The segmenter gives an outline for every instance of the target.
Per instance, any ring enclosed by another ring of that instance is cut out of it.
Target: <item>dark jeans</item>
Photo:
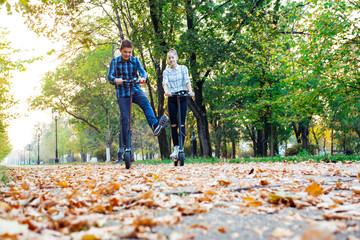
[[[172,96],[174,97],[168,97],[168,106],[169,116],[171,124],[171,129],[173,144],[175,146],[179,146],[179,142],[178,123],[178,109],[177,96]],[[180,104],[181,118],[181,125],[184,125],[184,126],[181,126],[181,133],[180,135],[182,139],[182,143],[184,143],[185,135],[185,121],[186,117],[187,109],[187,97],[180,97],[179,100]],[[172,126],[175,125],[177,126]]]
[[[155,116],[148,99],[147,98],[143,91],[135,91],[133,97],[133,102],[141,107],[144,113],[148,123],[152,129],[153,125],[157,123],[158,121]],[[127,140],[127,132],[129,124],[128,120],[130,112],[130,97],[122,97],[118,99],[118,103],[121,115],[122,133],[123,142],[124,146],[126,146]]]

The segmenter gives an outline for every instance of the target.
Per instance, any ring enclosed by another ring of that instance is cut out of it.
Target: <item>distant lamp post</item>
[[[40,136],[42,132],[43,131],[39,128],[37,128],[37,132],[38,142],[38,156],[37,163],[39,166],[40,162]]]
[[[55,163],[59,163],[58,152],[58,145],[57,130],[57,122],[59,117],[60,119],[60,115],[56,110],[53,114],[55,121],[55,132],[56,144],[55,159]]]

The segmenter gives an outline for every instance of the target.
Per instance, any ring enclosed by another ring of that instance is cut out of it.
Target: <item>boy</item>
[[[124,147],[126,144],[127,139],[126,135],[128,127],[129,108],[130,100],[130,88],[129,83],[123,83],[123,80],[129,80],[137,77],[141,81],[147,79],[147,74],[138,59],[132,56],[133,45],[132,41],[126,39],[121,41],[120,50],[121,55],[119,57],[113,58],[110,64],[108,76],[107,77],[110,84],[115,85],[117,101],[121,114],[122,136]],[[159,120],[157,120],[149,102],[149,101],[140,87],[138,83],[133,85],[133,102],[140,106],[144,113],[149,125],[153,131],[155,136],[159,135],[162,129],[166,127],[168,119],[165,115],[161,116]],[[123,160],[121,156],[118,160],[119,161]],[[137,76],[139,72],[140,77]]]

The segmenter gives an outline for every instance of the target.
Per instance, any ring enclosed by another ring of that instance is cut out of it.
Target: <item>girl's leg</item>
[[[187,111],[187,97],[181,97],[180,100],[181,119],[181,137],[183,145],[184,145],[185,137],[186,136],[185,129],[185,123]]]
[[[178,146],[179,145],[178,134],[178,125],[177,107],[178,109],[176,97],[168,97],[168,107],[169,115],[171,126],[171,131],[173,143],[174,146]]]

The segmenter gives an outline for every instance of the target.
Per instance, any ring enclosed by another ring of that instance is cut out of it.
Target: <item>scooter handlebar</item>
[[[143,78],[141,79],[146,81],[139,81],[139,78],[135,78],[131,79],[125,79],[127,80],[123,79],[122,82],[125,83],[134,83],[143,84],[147,83],[148,79],[146,79],[148,78],[144,79]]]
[[[188,97],[191,96],[185,91],[181,91],[179,92],[170,93],[172,94],[172,96]]]

